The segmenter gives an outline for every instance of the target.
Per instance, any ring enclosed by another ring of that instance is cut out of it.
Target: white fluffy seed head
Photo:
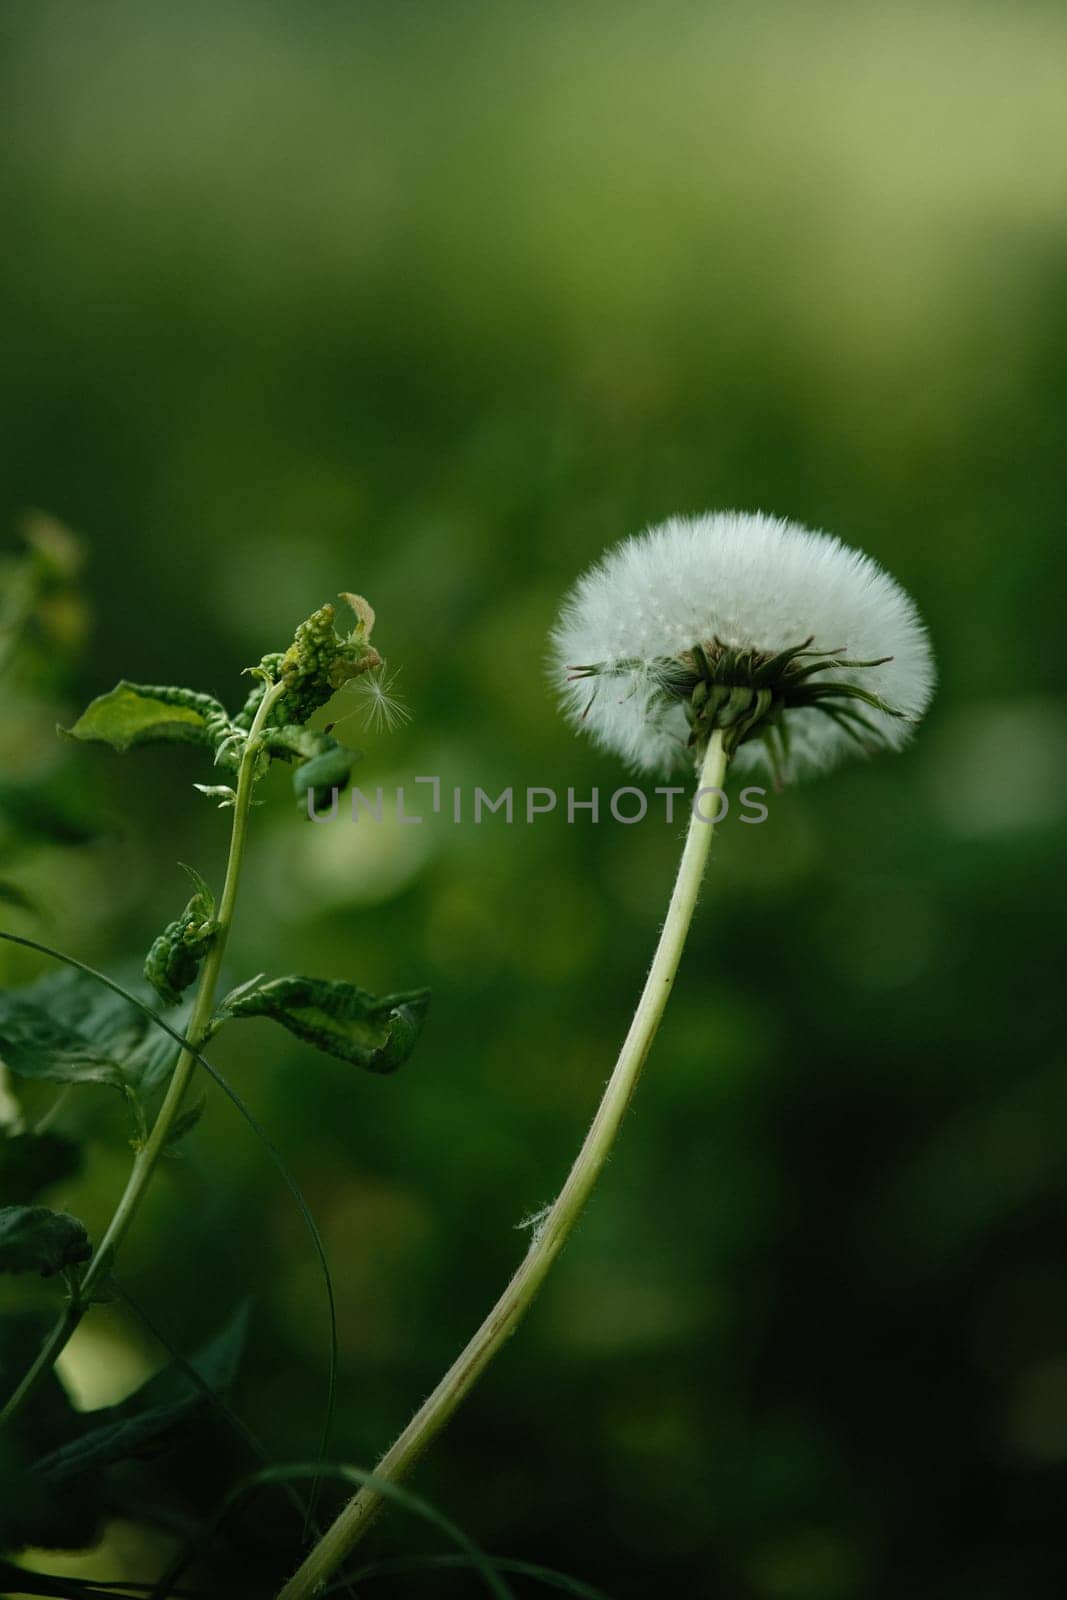
[[[932,697],[936,671],[926,630],[910,597],[875,561],[832,537],[762,513],[724,512],[673,518],[613,547],[580,579],[564,601],[552,638],[552,674],[567,716],[604,748],[638,769],[663,773],[693,760],[683,705],[662,693],[662,662],[711,643],[773,655],[812,639],[812,650],[831,651],[850,662],[892,658],[870,668],[843,668],[829,662],[809,682],[847,682],[870,692],[903,716],[861,704],[858,708],[877,731],[877,743],[896,750],[905,744]],[[850,732],[814,705],[787,708],[789,744],[788,777],[804,776],[828,769],[859,747]],[[756,737],[739,745],[733,764],[741,773],[768,769],[767,747]],[[574,668],[597,666],[596,675],[574,678]]]

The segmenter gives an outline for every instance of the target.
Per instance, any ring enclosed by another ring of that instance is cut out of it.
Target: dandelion
[[[877,563],[834,538],[766,515],[729,512],[670,520],[617,546],[581,578],[565,602],[553,639],[553,670],[565,712],[602,747],[640,770],[664,772],[703,753],[711,729],[722,728],[728,754],[740,773],[766,769],[776,778],[808,776],[830,768],[854,750],[900,749],[930,702],[935,676],[927,635],[911,599]]]
[[[567,716],[606,750],[644,771],[696,764],[701,791],[720,788],[731,764],[744,771],[767,767],[777,778],[821,772],[855,749],[900,749],[928,705],[935,679],[928,638],[911,599],[875,562],[827,535],[760,514],[719,513],[669,521],[614,548],[583,577],[565,600],[552,639],[553,673]],[[281,1593],[280,1600],[309,1600],[358,1543],[383,1505],[390,1486],[410,1470],[517,1326],[573,1229],[610,1153],[665,1009],[700,891],[714,827],[694,802],[679,869],[652,964],[612,1074],[577,1157],[555,1202],[526,1220],[532,1234],[527,1252],[503,1293],[459,1357]]]

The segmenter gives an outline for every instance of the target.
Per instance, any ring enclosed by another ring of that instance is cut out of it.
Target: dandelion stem
[[[674,888],[655,954],[629,1030],[588,1133],[561,1192],[536,1231],[528,1252],[494,1307],[451,1368],[375,1468],[373,1478],[395,1484],[411,1470],[521,1321],[577,1221],[607,1160],[662,1017],[672,987],[701,886],[714,828],[694,807]],[[278,1600],[310,1600],[360,1541],[385,1503],[382,1492],[368,1483],[350,1501],[279,1594]],[[712,733],[700,777],[701,789],[721,788],[727,764],[720,731]]]
[[[113,1262],[167,1145],[169,1135],[195,1069],[195,1058],[189,1049],[181,1049],[163,1101],[148,1137],[136,1156],[127,1184],[103,1237],[75,1292],[68,1300],[29,1370],[0,1412],[0,1424],[9,1421],[34,1392],[56,1362],[112,1268]],[[243,749],[239,770],[227,866],[217,914],[217,930],[202,967],[195,1001],[186,1036],[195,1049],[202,1046],[211,1020],[218,977],[232,920],[243,856],[247,822],[255,780],[258,737],[284,686],[280,683],[265,689]]]

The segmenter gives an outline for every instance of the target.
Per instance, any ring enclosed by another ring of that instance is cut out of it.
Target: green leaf
[[[273,1140],[240,1095],[199,1049],[179,1033],[175,1025],[180,1016],[167,1020],[157,1015],[137,996],[110,977],[76,958],[35,939],[0,929],[0,941],[36,951],[64,964],[68,972],[54,975],[101,988],[110,1005],[120,1004],[141,1017],[145,1025],[170,1039],[173,1045],[190,1050],[201,1068],[220,1088],[259,1140],[296,1204],[311,1241],[322,1278],[327,1304],[328,1324],[327,1398],[319,1453],[325,1458],[334,1415],[338,1358],[336,1295],[322,1236],[304,1196]],[[0,1320],[0,1373],[2,1377],[4,1323]],[[55,1389],[62,1393],[57,1381],[49,1374]]]
[[[215,713],[225,718],[223,707],[209,697],[187,690],[141,686],[123,680],[111,691],[94,699],[71,728],[58,730],[79,741],[103,743],[120,752],[149,743],[176,742],[204,745],[214,743],[208,722]]]
[[[290,976],[234,992],[222,1003],[222,1015],[231,1017],[268,1016],[296,1035],[326,1053],[378,1073],[391,1073],[407,1060],[419,1036],[429,1004],[429,991],[425,989],[377,997],[345,981]]]
[[[42,1276],[51,1276],[65,1268],[87,1260],[93,1251],[85,1226],[74,1217],[42,1206],[17,1206],[0,1207],[0,1272],[15,1273],[37,1271]]]
[[[162,1370],[123,1402],[84,1414],[82,1430],[36,1463],[33,1472],[55,1487],[122,1460],[142,1455],[158,1446],[209,1402],[207,1396],[191,1375],[175,1362]],[[247,1334],[249,1304],[246,1300],[188,1363],[212,1394],[227,1389],[235,1378]]]
[[[146,1025],[137,1008],[121,996],[99,985],[84,973],[72,967],[52,972],[11,993],[13,997],[27,1001],[47,1012],[53,1021],[77,1032],[115,1060],[121,1060],[138,1039]]]
[[[131,1087],[109,1048],[102,1048],[86,1033],[49,1009],[29,990],[0,992],[0,1058],[11,1071],[22,1077],[62,1083],[97,1083],[116,1088],[128,1095]]]
[[[265,728],[262,736],[265,748],[273,755],[286,759],[298,757],[306,761],[322,753],[333,741],[321,730],[296,724],[286,724],[281,726]]]
[[[41,978],[25,988],[0,995],[0,1057],[4,1057],[4,1016],[8,999],[16,1003],[21,1012],[31,1005],[37,1013],[44,1011],[54,1024],[77,1036],[76,1042],[82,1051],[92,1050],[121,1069],[121,1088],[127,1093],[132,1087],[143,1100],[165,1080],[176,1059],[176,1045],[168,1033],[152,1025],[151,1017],[139,1007],[77,968],[69,967]],[[172,1015],[175,1026],[183,1027],[188,1004]],[[113,1081],[107,1074],[101,1079],[80,1078],[76,1081]]]
[[[306,809],[308,792],[313,790],[313,802],[316,810],[330,801],[332,789],[344,789],[349,781],[352,767],[360,757],[359,753],[330,740],[329,747],[296,768],[292,778],[294,795],[301,809]]]
[[[35,1199],[42,1190],[75,1174],[81,1164],[81,1151],[76,1143],[63,1135],[49,1131],[38,1134],[29,1131],[0,1138],[0,1204],[6,1205]]]
[[[177,1045],[171,1034],[152,1024],[144,1013],[139,1013],[139,1019],[142,1029],[140,1040],[123,1059],[123,1069],[128,1079],[133,1085],[140,1100],[145,1101],[169,1079],[177,1058]],[[169,1020],[173,1028],[182,1035],[186,1032],[193,1008],[193,997],[187,996],[178,1008],[169,1012]]]

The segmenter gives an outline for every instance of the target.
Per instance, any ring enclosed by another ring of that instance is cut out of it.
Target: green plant
[[[347,594],[355,625],[341,635],[328,604],[300,625],[288,649],[267,656],[252,670],[253,687],[234,716],[214,697],[189,689],[122,682],[90,705],[67,732],[74,741],[102,743],[121,753],[159,741],[191,745],[211,756],[226,782],[198,786],[232,815],[226,869],[217,895],[198,871],[187,867],[192,895],[152,943],[144,963],[145,993],[139,996],[76,958],[7,931],[1,937],[56,957],[62,969],[0,994],[0,1057],[14,1080],[49,1082],[67,1089],[103,1085],[120,1093],[131,1115],[134,1162],[109,1224],[95,1247],[78,1219],[39,1203],[40,1193],[75,1170],[82,1156],[70,1132],[17,1122],[0,1131],[0,1273],[37,1273],[62,1283],[66,1299],[34,1351],[34,1319],[17,1319],[0,1332],[0,1367],[8,1389],[0,1418],[0,1443],[9,1484],[0,1513],[0,1542],[10,1549],[28,1543],[85,1543],[101,1514],[103,1485],[112,1466],[170,1434],[231,1382],[245,1334],[248,1308],[240,1308],[214,1341],[187,1363],[176,1353],[171,1367],[122,1404],[80,1417],[66,1401],[52,1371],[67,1342],[94,1304],[128,1294],[114,1278],[118,1255],[163,1157],[192,1131],[205,1105],[192,1094],[198,1069],[217,1080],[262,1137],[263,1130],[204,1056],[204,1047],[223,1025],[248,1016],[269,1017],[320,1050],[376,1073],[394,1072],[417,1043],[429,1000],[424,989],[378,997],[347,981],[293,975],[245,982],[220,999],[217,991],[236,906],[254,791],[275,760],[293,766],[293,791],[302,810],[310,794],[343,786],[358,755],[308,721],[343,683],[379,674],[384,666],[370,639],[375,617],[365,599]],[[298,1189],[286,1175],[315,1239],[330,1298],[332,1354],[323,1453],[329,1436],[336,1362],[332,1291],[320,1239]],[[314,1517],[315,1485],[301,1513],[307,1527]]]

